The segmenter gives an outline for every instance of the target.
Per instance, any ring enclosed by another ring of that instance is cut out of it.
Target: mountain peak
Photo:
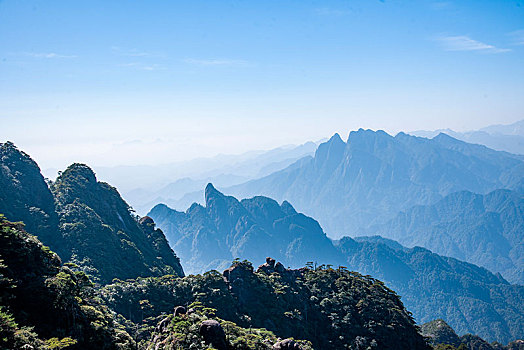
[[[77,178],[79,176],[83,178],[87,183],[96,183],[97,181],[96,176],[94,172],[90,167],[85,164],[79,163],[73,163],[64,171],[60,177],[73,177]]]
[[[323,143],[319,145],[315,153],[315,160],[319,166],[324,166],[328,165],[332,167],[336,166],[342,157],[346,146],[346,144],[342,139],[338,133],[335,133],[328,141]]]
[[[212,183],[208,183],[206,186],[205,191],[205,198],[206,206],[207,206],[211,199],[219,197],[218,198],[224,197],[224,196],[221,192],[216,189]]]
[[[0,156],[3,162],[11,163],[14,162],[22,162],[31,166],[40,171],[39,167],[29,155],[19,149],[14,143],[10,141],[6,141],[5,143],[0,143]]]
[[[281,205],[281,210],[284,212],[288,215],[292,215],[297,213],[293,206],[286,200],[284,200]]]
[[[334,142],[338,143],[342,142],[342,143],[344,142],[339,134],[340,133],[336,133],[326,142],[329,143],[336,143]]]

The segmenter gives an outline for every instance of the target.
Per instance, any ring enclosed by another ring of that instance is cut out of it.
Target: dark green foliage
[[[377,234],[394,239],[407,247],[422,246],[439,254],[453,257],[482,266],[494,272],[500,272],[505,278],[514,283],[524,284],[524,196],[514,191],[504,190],[497,190],[485,195],[481,195],[463,191],[451,194],[434,204],[414,207],[404,212],[399,213],[396,217],[385,224],[372,227],[367,230],[370,234]]]
[[[141,223],[118,193],[116,189],[105,183],[97,181],[94,172],[86,165],[74,164],[61,173],[56,182],[50,184],[51,192],[37,165],[28,155],[18,149],[11,143],[0,144],[0,212],[4,212],[9,220],[23,220],[29,232],[37,233],[40,240],[67,261],[76,264],[74,269],[83,271],[104,284],[115,278],[134,278],[138,276],[158,276],[166,274],[184,275],[178,259],[169,246],[162,232],[154,227],[154,223],[147,220]]]
[[[0,213],[3,213],[9,220],[18,221],[23,221],[26,225],[29,232],[38,232],[45,241],[55,239],[57,236],[56,227],[58,219],[54,206],[54,199],[43,177],[37,164],[25,153],[17,149],[14,144],[10,142],[0,143]]]
[[[51,186],[60,220],[60,230],[64,239],[59,253],[66,261],[74,257],[77,264],[84,268],[96,269],[101,282],[106,283],[115,278],[132,278],[138,276],[173,274],[184,275],[178,260],[160,231],[155,229],[152,222],[140,224],[130,213],[130,208],[122,199],[115,188],[105,183],[97,181],[91,169],[81,164],[74,164],[63,172]]]
[[[163,316],[162,320],[151,333],[149,341],[144,341],[141,345],[148,350],[157,349],[165,350],[186,349],[208,349],[199,333],[199,327],[203,320],[214,319],[219,321],[226,334],[226,340],[229,344],[231,350],[246,350],[250,349],[263,350],[272,350],[274,344],[280,340],[273,332],[260,328],[243,328],[233,322],[214,317],[217,310],[203,306],[200,302],[195,302],[189,306],[191,313],[178,316],[169,315]],[[312,350],[311,344],[306,341],[296,341],[301,345],[303,350]]]
[[[196,276],[192,275],[182,278],[150,278],[124,282],[120,281],[104,287],[103,296],[110,307],[124,316],[140,323],[143,316],[139,301],[147,298],[152,307],[151,314],[169,312],[177,305],[189,305],[195,301],[216,310],[216,316],[245,328],[265,328],[284,338],[292,337],[311,341],[316,349],[341,349],[349,346],[355,349],[375,348],[380,349],[427,349],[425,342],[419,334],[413,320],[400,301],[398,296],[377,280],[344,270],[322,269],[281,270],[277,271],[271,268],[254,273],[251,263],[237,261],[222,275],[215,271]]]
[[[0,282],[2,286],[0,297],[1,334],[0,341],[0,348],[19,348],[26,343],[40,349],[57,349],[61,348],[76,349],[132,349],[133,342],[127,333],[115,322],[106,307],[101,304],[88,277],[82,272],[74,272],[61,264],[60,258],[54,253],[40,243],[36,237],[25,232],[20,224],[9,222],[0,215],[0,258],[2,262],[0,269]]]

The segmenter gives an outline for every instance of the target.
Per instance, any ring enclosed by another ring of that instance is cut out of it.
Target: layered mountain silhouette
[[[64,261],[73,263],[105,284],[115,278],[132,278],[140,276],[158,276],[166,274],[184,275],[178,259],[168,244],[162,232],[154,227],[152,220],[145,218],[139,221],[114,187],[97,180],[93,171],[84,164],[73,164],[60,174],[55,182],[46,183],[37,164],[26,154],[17,149],[12,143],[8,142],[0,145],[0,210],[10,221],[23,221],[28,231],[37,233],[40,240],[58,254]]]
[[[485,195],[476,194],[466,191],[453,193],[434,204],[423,206],[416,206],[398,214],[395,218],[382,225],[370,227],[368,233],[381,235],[396,240],[407,247],[420,246],[426,247],[436,253],[461,259],[487,268],[492,271],[501,273],[508,280],[515,283],[524,284],[524,197],[515,191],[505,190],[497,190]]]
[[[409,133],[416,136],[429,137],[433,137],[441,133],[447,134],[457,139],[470,143],[481,144],[493,149],[523,155],[524,153],[524,120],[519,121],[508,125],[492,125],[481,129],[464,132],[458,132],[448,129],[443,129],[431,131],[426,131],[422,130],[410,132]]]
[[[173,210],[164,205],[156,205],[149,214],[165,232],[172,247],[177,251],[186,270],[192,273],[222,268],[228,259],[238,258],[258,261],[271,250],[285,266],[302,267],[309,262],[320,264],[332,264],[335,269],[341,266],[380,278],[401,295],[408,309],[412,311],[418,323],[443,318],[460,333],[475,333],[491,341],[495,340],[506,342],[524,335],[524,287],[510,284],[503,278],[475,265],[438,255],[419,247],[408,249],[396,242],[379,237],[344,238],[334,242],[327,238],[317,221],[298,212],[285,200],[281,205],[269,198],[259,196],[239,201],[233,197],[223,195],[210,184],[206,188],[206,206],[195,204],[185,212]]]
[[[287,168],[265,177],[225,189],[240,199],[262,194],[280,201],[288,199],[298,210],[317,218],[329,236],[335,238],[347,235],[357,235],[370,225],[383,223],[392,218],[400,211],[408,209],[415,205],[432,204],[451,193],[464,190],[484,194],[500,188],[512,189],[522,194],[524,188],[524,163],[521,156],[492,150],[484,146],[465,143],[444,134],[428,139],[400,133],[393,137],[384,132],[361,129],[350,133],[348,141],[344,142],[338,134],[319,146],[314,157],[303,158]]]
[[[240,201],[233,197],[224,195],[215,189],[212,184],[207,184],[205,191],[206,206],[194,204],[185,212],[179,212],[161,204],[154,207],[149,214],[164,230],[172,248],[177,252],[187,273],[199,273],[212,269],[224,269],[236,258],[247,258],[259,261],[271,255],[287,266],[302,266],[314,256],[326,263],[335,263],[338,253],[316,221],[295,211],[291,204],[284,202],[280,205],[270,198],[258,196]]]

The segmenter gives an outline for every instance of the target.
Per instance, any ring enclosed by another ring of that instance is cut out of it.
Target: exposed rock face
[[[286,269],[281,262],[276,262],[276,260],[270,257],[268,257],[265,264],[260,265],[257,269],[257,273],[259,272],[263,272],[269,275],[270,274],[275,272],[279,274],[284,278],[291,279],[295,279],[302,276],[307,269],[306,268],[294,269]]]
[[[222,327],[218,321],[214,320],[206,320],[201,323],[199,330],[199,334],[203,337],[206,344],[210,344],[218,350],[228,350],[228,346],[225,333]]]
[[[300,345],[293,340],[291,339],[285,339],[273,345],[273,349],[276,350],[301,350],[301,349]]]
[[[455,332],[443,319],[438,319],[433,321],[426,323],[421,326],[421,332],[423,336],[430,338],[431,342],[435,345],[440,344],[446,344],[458,347],[460,343],[460,338]]]
[[[263,264],[258,267],[257,272],[264,272],[267,274],[269,274],[274,271],[275,265],[276,260],[270,257],[267,257],[266,259],[266,263]]]

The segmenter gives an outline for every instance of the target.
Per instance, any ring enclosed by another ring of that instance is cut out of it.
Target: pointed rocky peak
[[[426,323],[421,326],[421,332],[423,336],[428,337],[433,344],[448,344],[456,346],[460,345],[460,339],[456,333],[443,319],[438,319],[433,321]]]
[[[206,207],[208,204],[209,203],[218,198],[222,198],[225,196],[215,188],[212,183],[208,183],[205,189],[205,197]]]
[[[281,209],[286,215],[292,215],[297,214],[296,210],[294,208],[288,201],[285,200],[282,202]]]
[[[458,145],[462,145],[466,143],[464,142],[459,140],[445,133],[442,132],[435,136],[432,140],[444,145],[454,145],[452,144]]]
[[[320,166],[324,166],[328,164],[335,165],[339,162],[343,155],[346,144],[342,139],[338,133],[335,133],[328,141],[319,145],[315,154],[315,159],[316,163]]]

